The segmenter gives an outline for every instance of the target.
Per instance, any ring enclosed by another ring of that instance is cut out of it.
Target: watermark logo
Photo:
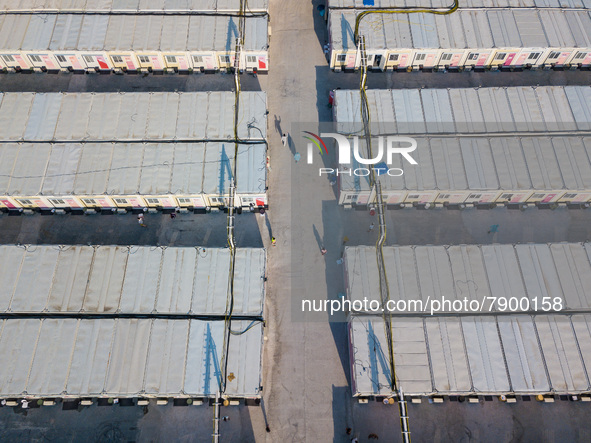
[[[326,174],[366,176],[370,174],[370,169],[366,167],[358,168],[353,168],[351,152],[356,163],[360,165],[373,165],[373,169],[378,175],[385,173],[391,176],[401,176],[405,172],[400,168],[389,168],[395,155],[400,155],[407,162],[412,165],[418,165],[417,161],[410,154],[417,149],[417,142],[414,138],[399,136],[377,136],[377,153],[375,142],[372,146],[375,153],[373,158],[366,158],[361,155],[359,145],[359,136],[354,136],[349,140],[346,136],[336,133],[321,133],[320,136],[304,130],[304,134],[312,135],[303,137],[312,142],[307,144],[307,164],[313,164],[313,158],[314,144],[318,149],[321,155],[328,154],[327,146],[323,139],[328,137],[334,139],[337,145],[338,164],[350,166],[342,169],[324,168],[319,169],[319,175]]]
[[[326,145],[322,139],[322,138],[315,134],[311,132],[307,131],[302,131],[306,134],[308,134],[315,138],[311,138],[307,136],[302,136],[306,139],[309,140],[315,144],[318,148],[320,152],[321,156],[324,153],[328,154],[328,151]],[[308,164],[311,164],[312,149],[312,144],[308,143]],[[323,150],[324,147],[324,152]]]

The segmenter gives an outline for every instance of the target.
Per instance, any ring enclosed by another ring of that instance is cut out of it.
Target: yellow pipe
[[[444,10],[434,9],[412,9],[414,8],[385,9],[369,10],[361,12],[356,18],[355,26],[354,39],[357,44],[359,33],[359,27],[361,19],[370,14],[399,14],[422,13],[427,13],[441,15],[446,15],[450,14],[454,12],[458,9],[459,5],[459,0],[454,0],[454,3],[449,8]]]

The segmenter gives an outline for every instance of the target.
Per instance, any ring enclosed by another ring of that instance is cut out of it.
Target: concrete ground
[[[273,32],[270,49],[271,71],[268,75],[242,76],[243,90],[267,90],[269,111],[274,123],[269,129],[271,162],[268,218],[244,214],[237,218],[238,246],[267,246],[269,255],[263,378],[263,407],[228,407],[229,422],[222,423],[222,441],[293,442],[348,442],[351,437],[344,432],[348,426],[364,443],[370,433],[376,433],[382,441],[400,441],[398,409],[375,401],[363,405],[351,398],[346,324],[329,320],[327,315],[305,315],[298,310],[298,300],[305,296],[334,298],[343,290],[342,269],[338,263],[346,236],[350,245],[375,243],[378,232],[367,233],[371,218],[366,211],[345,210],[336,205],[334,190],[324,179],[295,164],[292,153],[305,148],[295,131],[299,122],[331,121],[331,110],[326,106],[329,89],[359,87],[357,74],[333,73],[328,69],[322,47],[326,40],[325,22],[314,12],[318,1],[307,2],[270,0],[270,13]],[[209,406],[128,408],[94,406],[78,411],[61,411],[59,406],[25,411],[0,407],[0,441],[210,441],[213,409]],[[520,401],[512,406],[496,400],[475,405],[459,403],[409,405],[411,431],[414,441],[590,441],[589,404],[558,401],[554,405]],[[499,208],[492,210],[407,209],[388,212],[388,244],[457,244],[461,243],[579,241],[591,239],[591,210],[512,210]],[[223,214],[209,215],[182,215],[171,221],[166,215],[147,215],[148,227],[142,230],[133,216],[42,216],[0,217],[0,243],[54,243],[143,244],[225,246],[225,219]],[[148,76],[42,75],[32,74],[28,76],[0,75],[0,91],[71,91],[232,90],[232,78],[224,75],[190,76]],[[420,73],[370,74],[368,85],[373,88],[591,84],[591,73],[538,71],[506,73]],[[291,134],[289,149],[282,146],[279,138],[284,131]],[[486,234],[491,224],[499,224],[499,234]],[[270,234],[278,238],[276,247],[269,245]],[[320,254],[321,245],[329,251],[325,256]]]

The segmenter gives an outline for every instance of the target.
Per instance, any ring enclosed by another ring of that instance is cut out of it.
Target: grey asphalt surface
[[[365,443],[370,432],[378,434],[381,441],[400,441],[398,409],[375,401],[363,405],[351,398],[346,323],[330,322],[326,315],[304,316],[297,309],[297,300],[307,293],[331,299],[343,290],[342,268],[336,262],[342,252],[344,236],[348,245],[375,244],[378,232],[366,233],[372,219],[366,211],[345,210],[336,204],[333,188],[324,179],[310,175],[293,162],[292,153],[280,144],[280,133],[270,129],[270,208],[267,218],[244,213],[236,218],[238,247],[267,247],[269,251],[266,313],[267,323],[263,373],[264,407],[228,407],[222,411],[231,421],[222,423],[222,441],[293,442],[349,442],[346,426]],[[282,2],[271,0],[271,72],[267,75],[242,75],[243,90],[267,90],[270,115],[281,119],[281,130],[289,132],[294,124],[304,121],[331,121],[331,111],[326,107],[328,91],[337,87],[357,89],[358,74],[330,72],[321,49],[327,38],[324,22],[314,13],[317,2]],[[0,407],[0,441],[211,441],[213,409],[208,406],[90,407],[74,411],[62,411],[59,405],[26,411]],[[478,404],[456,403],[408,405],[413,441],[591,441],[590,404],[558,401],[553,404],[520,401],[512,406],[495,400]],[[388,244],[437,244],[581,241],[591,239],[591,210],[558,209],[553,211],[531,208],[523,211],[498,208],[491,210],[408,209],[387,211]],[[225,214],[181,214],[174,221],[164,214],[147,214],[147,228],[139,227],[134,215],[128,215],[0,216],[0,243],[191,245],[222,247],[226,245]],[[32,74],[28,75],[0,75],[0,91],[177,91],[230,90],[234,87],[231,75],[193,75],[135,76],[60,74]],[[591,72],[528,71],[495,73],[370,73],[368,83],[370,88],[459,87],[514,85],[591,85]],[[499,233],[492,236],[486,232],[491,224],[499,224]],[[278,239],[276,248],[269,245],[271,232]],[[321,243],[329,250],[325,257],[318,252]],[[264,431],[268,422],[271,432]]]
[[[145,228],[140,226],[135,215],[130,213],[119,215],[38,215],[24,215],[14,216],[4,215],[0,216],[0,244],[58,244],[129,245],[190,246],[227,247],[227,236],[226,229],[227,215],[222,212],[206,214],[178,214],[174,220],[167,213],[145,214]],[[245,213],[236,216],[236,240],[238,247],[262,247],[263,245],[254,214]]]
[[[173,74],[158,75],[150,74],[136,74],[120,75],[114,74],[33,73],[29,74],[0,74],[0,92],[105,92],[120,91],[124,92],[175,91],[229,91],[234,89],[234,80],[232,75],[224,74],[195,74],[191,75]],[[591,71],[553,71],[543,70],[531,71],[527,70],[522,72],[419,72],[369,72],[367,84],[369,89],[434,88],[513,86],[563,85],[589,85],[591,81]],[[322,83],[321,89],[358,89],[359,73],[332,72],[326,64],[317,64],[316,69],[318,83]],[[241,79],[241,89],[245,91],[258,91],[266,89],[266,84],[273,78],[275,65],[271,64],[271,73],[258,75],[244,74]],[[327,96],[320,95],[319,99]]]

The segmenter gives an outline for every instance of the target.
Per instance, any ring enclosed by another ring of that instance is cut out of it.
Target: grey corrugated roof
[[[196,140],[229,139],[234,137],[234,95],[230,92],[213,91],[215,92],[182,93],[161,92],[147,93],[6,93],[0,96],[0,140],[32,140],[36,141],[65,140],[151,140],[182,139]],[[262,140],[266,135],[266,94],[262,92],[242,92],[239,116],[238,134],[241,139]]]
[[[216,322],[193,320],[107,319],[87,320],[65,319],[11,319],[1,321],[0,349],[5,356],[10,356],[10,361],[0,368],[0,397],[22,396],[61,397],[107,396],[120,397],[167,397],[212,396],[217,392],[219,384],[216,359],[224,345],[224,322]],[[242,335],[232,336],[227,354],[229,371],[237,376],[226,384],[226,394],[232,397],[258,397],[261,374],[262,325],[256,325]],[[233,329],[242,330],[248,326],[248,321],[232,321]]]
[[[591,314],[577,315],[496,315],[492,314],[476,317],[402,317],[393,312],[393,344],[397,381],[406,394],[533,393],[546,393],[552,388],[559,393],[585,392],[590,388],[586,352],[591,349]],[[486,297],[526,297],[533,303],[533,298],[549,297],[562,299],[563,309],[588,309],[591,305],[591,254],[588,244],[557,243],[553,244],[433,246],[385,247],[383,253],[389,280],[391,299],[408,301],[449,300],[482,300]],[[351,340],[354,395],[389,395],[390,368],[387,364],[388,354],[382,316],[354,313],[351,317]],[[345,248],[345,258],[347,294],[351,300],[377,300],[379,294],[375,247],[360,246]]]
[[[450,89],[367,90],[368,101],[372,123],[372,134],[413,133],[422,134],[426,132],[461,133],[498,133],[516,131],[538,131],[545,132],[587,130],[591,129],[591,87],[585,86],[547,86],[539,87],[454,88]],[[361,125],[358,91],[336,90],[334,113],[338,127],[347,133]]]
[[[4,160],[0,194],[17,196],[52,195],[102,195],[106,194],[125,195],[214,194],[227,193],[233,176],[234,143],[154,143],[132,144],[127,143],[43,144],[28,143],[18,144],[5,143],[0,148],[0,157]],[[261,194],[265,192],[266,170],[266,147],[262,145],[239,145],[237,187],[238,194]]]
[[[590,189],[591,153],[591,139],[587,137],[539,137],[452,138],[415,138],[419,147],[411,154],[419,165],[410,165],[399,156],[394,156],[390,168],[400,168],[404,170],[404,175],[400,177],[385,175],[380,176],[383,191],[424,191],[443,192],[478,190],[517,192],[522,191],[585,191]],[[369,190],[369,178],[340,175],[341,191]],[[360,141],[360,151],[362,156],[367,158],[363,141]],[[453,164],[448,164],[451,158],[455,159]],[[355,163],[354,168],[363,167]]]
[[[1,275],[5,284],[0,291],[0,311],[18,313],[58,312],[65,313],[87,313],[184,314],[223,315],[226,311],[230,253],[228,249],[176,247],[162,248],[115,246],[37,246],[25,248],[11,245],[0,246]],[[238,249],[236,254],[234,304],[234,314],[261,316],[263,311],[265,262],[265,251],[261,249]]]
[[[0,0],[0,11],[47,12],[63,12],[67,11],[86,12],[99,12],[103,13],[112,12],[208,12],[237,12],[240,8],[240,1],[236,0],[17,0]],[[268,0],[248,0],[248,11],[263,11],[268,9]]]
[[[28,14],[0,14],[0,47],[9,50],[90,50],[123,51],[170,51],[174,52],[195,51],[233,51],[237,34],[238,18],[226,16],[202,16],[124,15]],[[268,25],[266,17],[246,17],[245,50],[266,50],[268,42]]]

